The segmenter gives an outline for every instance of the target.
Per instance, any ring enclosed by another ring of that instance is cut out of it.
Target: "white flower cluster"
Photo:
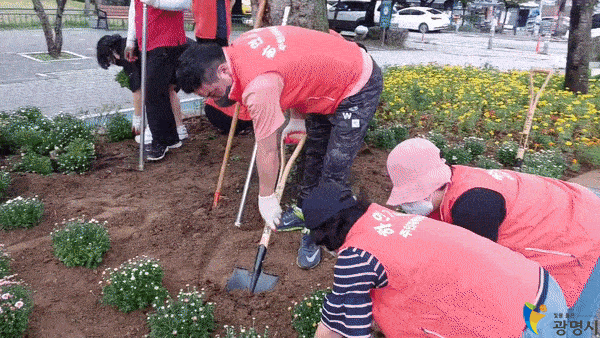
[[[7,229],[21,227],[29,227],[38,224],[43,214],[44,208],[43,203],[39,200],[37,196],[30,198],[24,198],[20,196],[7,201],[4,204],[0,205],[0,228]]]

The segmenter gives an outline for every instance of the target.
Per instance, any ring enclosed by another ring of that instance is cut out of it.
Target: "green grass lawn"
[[[33,9],[33,4],[31,0],[2,0],[0,3],[0,8],[14,8]],[[65,8],[68,9],[84,9],[84,2],[75,1],[71,0],[67,0]],[[56,8],[56,1],[52,0],[40,0],[45,9],[52,9]]]

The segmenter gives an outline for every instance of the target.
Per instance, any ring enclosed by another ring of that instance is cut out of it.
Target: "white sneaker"
[[[180,140],[184,140],[188,138],[188,135],[187,130],[185,125],[181,125],[177,127],[177,129],[178,135]]]
[[[144,142],[145,144],[149,144],[152,143],[152,136],[151,132],[149,128],[146,128],[145,131],[144,138]],[[135,140],[137,143],[141,143],[140,142],[141,135],[137,135],[136,137],[135,135]]]

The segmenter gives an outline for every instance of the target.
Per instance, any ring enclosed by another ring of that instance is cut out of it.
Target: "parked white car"
[[[392,16],[391,24],[397,24],[398,28],[403,28],[411,30],[417,30],[422,33],[445,29],[450,26],[450,17],[439,10],[427,7],[410,7],[398,11],[397,13]]]

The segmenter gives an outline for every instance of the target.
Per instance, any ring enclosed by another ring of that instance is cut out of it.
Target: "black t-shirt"
[[[499,192],[484,188],[472,188],[461,195],[452,206],[451,212],[454,225],[460,226],[473,232],[496,242],[498,238],[498,230],[500,225],[504,220],[506,216],[506,203],[504,198]]]
[[[129,79],[129,89],[133,92],[141,88],[141,60],[139,51],[137,43],[135,43],[134,54],[138,56],[137,60],[133,62],[126,61],[124,50],[126,45],[126,39],[122,37],[119,48],[119,53],[120,59],[115,61],[116,65],[123,67],[124,72],[128,75]]]

